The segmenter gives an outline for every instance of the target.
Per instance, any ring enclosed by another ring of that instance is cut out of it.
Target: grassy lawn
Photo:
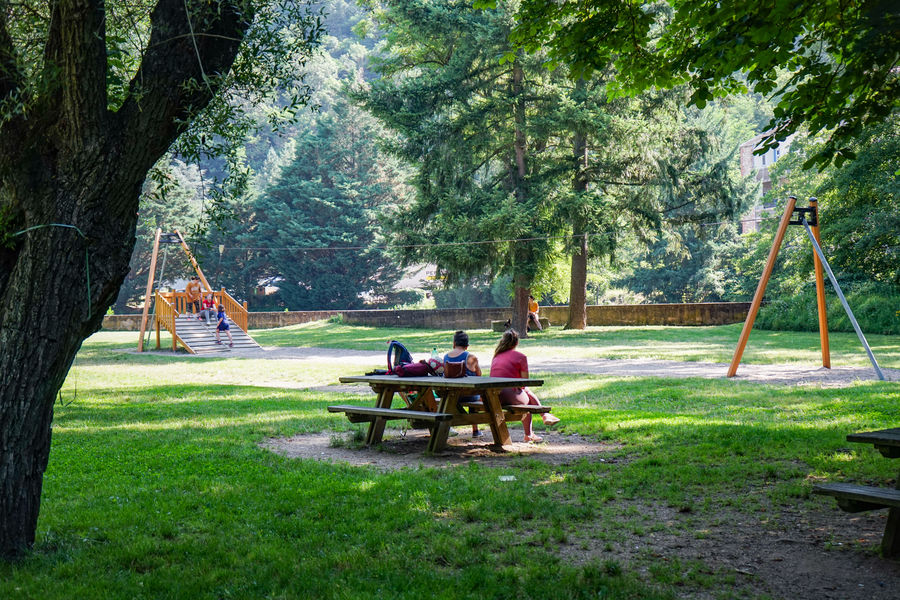
[[[343,367],[298,361],[127,354],[136,335],[104,332],[85,342],[56,407],[52,451],[46,476],[35,552],[19,563],[0,566],[0,598],[636,598],[675,598],[691,590],[716,598],[749,597],[732,589],[735,575],[698,563],[658,559],[650,535],[672,531],[697,535],[724,510],[743,514],[748,527],[777,528],[783,508],[831,509],[833,501],[808,495],[812,481],[823,478],[875,483],[896,477],[896,467],[869,448],[846,443],[846,432],[900,426],[900,392],[894,383],[867,382],[844,389],[785,388],[719,380],[651,379],[548,375],[542,393],[563,420],[562,431],[619,444],[599,462],[581,459],[561,467],[520,456],[501,469],[472,465],[453,469],[410,469],[393,472],[280,457],[257,446],[265,437],[353,429],[342,416],[326,413],[325,405],[360,400],[337,393],[284,389],[278,382],[291,381],[314,386],[332,384]],[[708,328],[593,328],[581,336],[556,330],[526,342],[526,353],[728,361],[739,327]],[[382,350],[386,339],[401,339],[417,353],[446,345],[447,332],[353,328],[338,324],[312,324],[256,333],[261,344],[321,346]],[[814,362],[816,336],[757,332],[751,340],[753,362],[795,360],[807,341]],[[898,366],[900,338],[870,338],[884,366]],[[835,365],[854,359],[853,336],[834,335]],[[488,355],[496,334],[473,332],[474,350]],[[654,518],[652,509],[662,507],[681,516],[666,522]],[[626,561],[620,551],[625,543],[643,548]],[[515,482],[499,482],[499,475],[515,475]]]
[[[636,358],[729,363],[732,358],[741,330],[740,324],[726,326],[682,327],[647,326],[641,327],[589,327],[584,331],[564,330],[556,326],[522,341],[520,349],[530,356],[624,359]],[[427,353],[435,346],[442,352],[450,349],[453,332],[415,329],[360,327],[322,321],[302,325],[251,332],[262,345],[329,347],[363,350],[384,350],[386,340],[395,339],[402,341],[414,354]],[[812,364],[822,364],[818,333],[753,330],[742,360],[746,363],[768,364],[794,362]],[[869,366],[868,359],[858,338],[852,333],[831,333],[829,338],[833,366]],[[880,365],[884,367],[900,368],[900,336],[868,335],[867,339]],[[471,350],[480,356],[491,356],[500,334],[485,330],[471,330],[470,334]]]

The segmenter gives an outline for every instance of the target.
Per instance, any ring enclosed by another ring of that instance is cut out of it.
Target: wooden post
[[[179,231],[175,229],[175,234],[177,235],[184,250],[201,281],[206,290],[207,291],[202,294],[211,293],[212,289],[199,266],[188,247],[183,237]]]
[[[143,339],[146,329],[147,321],[151,299],[151,291],[155,275],[156,263],[158,255],[159,243],[162,229],[158,228],[156,232],[147,284],[145,294],[145,301],[141,319],[140,334],[138,345],[138,352],[143,352],[143,347],[144,343]]]
[[[156,337],[156,348],[158,351],[161,347],[160,328],[160,323],[159,316],[158,313],[155,317]]]
[[[731,378],[735,375],[750,334],[751,330],[761,304],[765,290],[771,274],[797,200],[794,196],[790,196],[788,200],[763,272],[740,336],[727,376]]]
[[[894,507],[890,507],[882,541],[882,553],[884,557],[889,558],[900,557],[900,508]],[[900,490],[900,478],[898,478],[894,489]]]
[[[818,254],[813,252],[816,289],[819,326],[823,367],[831,369],[827,316],[826,309],[823,266]],[[809,199],[809,206],[813,209],[816,225],[810,227],[817,242],[821,248],[821,242],[819,230],[819,215],[817,203],[817,199],[813,197]]]

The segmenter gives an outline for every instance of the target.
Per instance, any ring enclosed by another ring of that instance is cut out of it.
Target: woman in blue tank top
[[[481,376],[482,372],[479,365],[477,357],[473,354],[469,353],[467,349],[469,345],[469,336],[463,331],[456,331],[453,340],[453,349],[444,356],[445,372],[447,363],[463,363],[465,366],[465,372],[466,376]],[[476,402],[480,400],[480,396],[461,396],[458,403],[469,402]],[[482,437],[484,434],[478,428],[478,424],[472,424],[472,437]],[[457,408],[462,412],[462,407]]]

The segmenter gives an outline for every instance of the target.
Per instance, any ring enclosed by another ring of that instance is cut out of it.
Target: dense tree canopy
[[[622,0],[589,0],[582,2],[548,2],[544,0],[521,0],[511,41],[531,51],[548,52],[552,63],[567,64],[574,77],[587,76],[613,62],[619,74],[614,90],[632,92],[689,82],[693,89],[692,102],[700,107],[719,95],[752,90],[774,98],[776,105],[771,125],[775,130],[768,142],[773,145],[804,126],[814,133],[828,131],[829,139],[805,165],[826,164],[833,158],[838,165],[854,155],[850,144],[866,125],[875,123],[896,112],[900,101],[900,5],[890,0],[835,0],[758,2],[701,0],[640,1]],[[496,0],[483,0],[475,5],[494,5]]]
[[[539,117],[547,102],[555,101],[556,93],[547,93],[550,76],[534,59],[521,58],[502,65],[497,58],[509,49],[507,38],[512,19],[507,11],[474,11],[466,0],[424,1],[402,0],[390,3],[376,15],[388,30],[385,49],[376,66],[382,76],[363,97],[366,107],[397,135],[392,150],[415,167],[416,203],[395,214],[393,229],[407,262],[427,261],[437,265],[441,276],[452,282],[487,273],[511,275],[516,295],[514,314],[524,332],[527,294],[536,277],[550,263],[552,243],[547,238],[559,229],[546,190],[553,164],[545,158],[551,150]]]
[[[277,296],[283,306],[294,310],[346,309],[363,307],[365,296],[384,296],[400,276],[400,271],[378,244],[385,241],[380,235],[377,216],[395,204],[390,184],[397,176],[390,171],[390,161],[382,160],[375,143],[375,125],[371,117],[342,101],[329,115],[324,115],[297,136],[297,152],[293,161],[283,168],[277,182],[255,201],[252,234],[243,238],[260,250],[259,278],[278,286]]]

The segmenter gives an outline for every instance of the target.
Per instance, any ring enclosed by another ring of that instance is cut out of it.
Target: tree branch
[[[19,105],[27,101],[25,74],[20,70],[19,60],[14,43],[9,33],[7,22],[7,2],[0,2],[0,11],[4,11],[0,17],[0,173],[17,161],[14,154],[20,136],[19,132],[22,127],[22,117]]]
[[[45,48],[45,62],[42,85],[47,92],[44,105],[57,114],[56,125],[59,131],[58,141],[72,152],[81,152],[87,147],[97,147],[101,141],[105,128],[107,101],[106,12],[104,0],[59,0],[53,4],[47,42]]]
[[[117,116],[123,138],[123,147],[137,154],[138,160],[130,163],[136,168],[148,169],[169,147],[180,133],[186,129],[192,118],[204,108],[219,90],[237,55],[239,47],[253,19],[253,14],[240,10],[248,4],[235,0],[212,3],[195,0],[159,0],[151,16],[151,36],[137,73],[130,83],[128,96]]]
[[[18,90],[22,88],[24,83],[24,76],[19,68],[16,50],[8,31],[6,15],[0,15],[0,102],[6,100]],[[6,9],[6,2],[1,2],[0,11]]]

